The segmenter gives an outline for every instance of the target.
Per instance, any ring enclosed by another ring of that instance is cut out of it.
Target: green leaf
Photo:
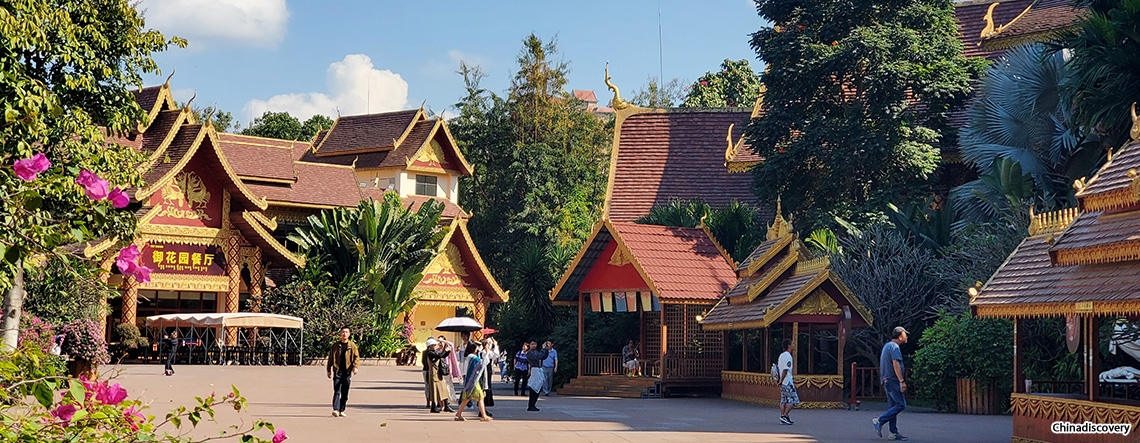
[[[88,416],[88,411],[84,409],[80,409],[75,412],[75,413],[72,418],[72,421],[78,421]]]
[[[36,211],[42,206],[43,200],[42,196],[37,192],[35,192],[28,196],[24,203],[24,209],[31,211]]]
[[[53,393],[46,383],[42,382],[37,382],[33,388],[33,394],[37,400],[45,409],[49,409],[53,403]]]

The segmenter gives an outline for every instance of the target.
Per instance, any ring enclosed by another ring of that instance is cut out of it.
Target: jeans
[[[902,412],[906,407],[905,395],[901,391],[901,387],[899,381],[889,380],[883,384],[884,390],[887,396],[888,408],[879,419],[879,424],[889,424],[889,431],[894,434],[898,434],[896,422],[898,414]]]
[[[173,372],[173,370],[172,365],[176,355],[176,353],[172,351],[168,353],[167,358],[165,364],[165,370],[168,371]]]
[[[514,370],[514,394],[519,396],[519,392],[520,382],[521,382],[523,391],[525,395],[527,383],[529,380],[529,371],[516,368]]]
[[[333,385],[334,393],[332,403],[332,409],[341,412],[345,411],[351,380],[351,373],[347,372],[337,371],[333,377]]]
[[[544,383],[543,388],[544,393],[549,394],[552,390],[552,380],[554,371],[554,367],[543,367],[542,369],[544,373],[545,379]]]

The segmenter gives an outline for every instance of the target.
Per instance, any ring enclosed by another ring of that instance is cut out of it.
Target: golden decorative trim
[[[829,256],[822,256],[822,257],[798,262],[796,266],[795,273],[797,275],[807,274],[820,272],[830,268]]]
[[[816,315],[841,315],[843,312],[833,298],[824,291],[817,289],[810,294],[801,304],[799,308],[791,312],[793,314]]]
[[[873,326],[874,320],[870,311],[858,299],[834,271],[829,269],[828,272],[831,281],[845,298],[849,301],[849,305],[860,315],[869,326]]]
[[[150,234],[160,236],[170,236],[193,237],[211,239],[223,237],[221,228],[214,228],[172,225],[162,224],[140,223],[138,227],[138,232],[142,234]]]
[[[1137,115],[1136,108],[1136,103],[1132,102],[1130,109],[1130,116],[1132,121],[1132,125],[1130,128],[1130,139],[1135,140],[1140,139],[1140,116]]]
[[[1064,231],[1080,214],[1080,210],[1076,207],[1070,208],[1038,214],[1035,214],[1032,206],[1030,209],[1030,224],[1028,230],[1030,236],[1042,234],[1058,233]]]
[[[736,383],[752,385],[778,387],[779,383],[771,379],[771,374],[764,372],[721,371],[723,383]],[[817,388],[842,388],[844,384],[844,379],[842,375],[823,375],[797,374],[793,376],[793,383],[795,387],[800,388],[808,387]]]
[[[276,231],[278,227],[277,223],[275,219],[271,219],[262,212],[247,212],[257,221],[267,228],[270,231]]]
[[[1083,400],[1014,393],[1011,397],[1011,409],[1013,414],[1027,417],[1047,419],[1053,421],[1066,421],[1074,423],[1081,423],[1088,421],[1107,424],[1114,423],[1140,423],[1140,407]]]
[[[340,207],[333,205],[316,204],[298,203],[274,200],[267,200],[270,206],[289,208],[318,209],[316,210],[333,209]]]
[[[616,247],[608,262],[609,265],[617,267],[622,267],[631,263],[630,254],[629,252],[620,247]]]
[[[760,280],[755,284],[749,286],[747,294],[748,296],[748,302],[752,302],[758,296],[772,285],[781,276],[796,263],[799,257],[798,248],[794,245],[788,249],[788,254],[764,274]]]
[[[399,147],[406,139],[414,129],[415,126],[422,120],[426,118],[423,107],[421,106],[413,117],[411,122],[399,138],[393,140],[393,149]]]
[[[792,236],[785,236],[779,238],[777,242],[770,247],[765,253],[760,256],[750,260],[746,269],[746,275],[751,276],[779,253],[782,249],[790,244],[794,240]]]
[[[1126,207],[1140,202],[1140,200],[1131,187],[1127,188],[1117,189],[1105,192],[1084,196],[1082,192],[1078,192],[1081,209],[1086,212],[1094,212]]]
[[[110,248],[118,242],[118,238],[109,238],[95,244],[88,243],[83,252],[84,257],[89,258],[94,257]]]
[[[230,288],[229,278],[225,276],[191,275],[171,274],[151,273],[151,282],[139,284],[139,289],[152,290],[168,290],[191,291],[218,292],[227,292]]]
[[[985,39],[993,37],[1007,29],[1024,16],[1026,15],[1037,2],[1035,1],[1029,5],[1018,15],[1009,22],[1004,25],[995,27],[993,16],[993,10],[1000,4],[996,2],[990,5],[983,19],[986,24],[980,34],[980,39]]]
[[[703,216],[699,226],[721,254],[721,255],[731,267],[734,271],[738,265],[732,257],[719,242],[711,231],[704,222]]]
[[[725,161],[724,165],[729,168],[732,173],[730,164],[734,163],[733,159],[736,157],[744,145],[745,139],[743,133],[741,136],[736,142],[733,142],[732,137],[732,131],[735,125],[736,124],[730,124],[728,128],[726,139],[728,145],[725,154]],[[758,162],[750,162],[753,163],[760,163]]]
[[[472,302],[445,301],[431,300],[417,300],[414,306],[426,306],[449,307],[460,307],[472,309],[474,308],[474,303]]]
[[[206,246],[223,246],[227,237],[221,236],[211,238],[203,237],[193,237],[177,235],[163,234],[156,234],[140,233],[137,238],[149,243],[155,243],[157,242],[171,244]]]
[[[461,235],[460,237],[467,247],[475,262],[476,268],[483,276],[490,286],[491,291],[490,295],[499,299],[504,303],[509,301],[509,291],[504,291],[497,282],[482,258],[475,245],[467,227],[468,220],[462,218],[456,220],[456,229]]]
[[[283,221],[295,224],[299,224],[305,222],[308,216],[315,214],[318,211],[299,211],[276,207],[272,207],[264,212],[264,216],[279,223]]]
[[[557,297],[566,283],[588,251],[589,247],[596,240],[597,236],[606,225],[604,218],[596,223],[592,229],[592,231],[580,248],[571,262],[550,292],[549,296],[551,300],[557,302]],[[577,300],[573,300],[573,304],[577,305]]]
[[[291,185],[296,183],[296,179],[281,179],[261,177],[245,175],[238,175],[238,178],[244,181],[252,181],[269,183],[282,184],[286,184]]]
[[[1059,266],[1083,265],[1140,260],[1140,241],[1125,241],[1105,245],[1101,245],[1076,249],[1061,249],[1053,251],[1055,264]]]
[[[163,188],[174,179],[175,175],[181,172],[197,152],[201,142],[206,137],[206,131],[204,126],[200,126],[194,140],[188,150],[166,174],[153,183],[148,183],[143,187],[139,188],[135,193],[135,199],[139,201],[145,201],[149,196]],[[179,121],[168,137],[169,141],[173,139],[175,134],[181,131],[182,125]],[[167,155],[165,147],[159,147],[151,157]],[[151,164],[155,163],[158,159],[152,159]],[[163,145],[169,143],[164,140]]]
[[[174,124],[168,132],[163,138],[158,147],[150,155],[145,165],[149,168],[167,155],[167,149],[183,125],[189,122],[193,115],[192,112],[185,109],[180,109],[180,112],[176,119]],[[156,118],[159,112],[152,112],[151,123]],[[156,106],[156,111],[160,109],[160,106]]]
[[[1070,314],[1085,314],[1097,316],[1126,315],[1140,314],[1140,300],[1126,300],[1122,301],[1093,301],[1091,311],[1086,307],[1089,302],[1043,303],[1019,304],[1012,303],[990,304],[972,304],[971,307],[977,317],[987,317],[1026,318],[1056,316]]]
[[[772,224],[768,226],[766,237],[767,240],[771,240],[776,238],[780,238],[791,234],[793,230],[791,223],[783,218],[781,208],[781,198],[777,197],[777,205],[775,213],[775,218]]]
[[[242,211],[240,216],[250,229],[267,244],[279,255],[283,257],[296,267],[304,267],[306,263],[304,257],[293,253],[287,249],[282,244],[272,237],[271,233],[264,228],[249,211]]]
[[[473,174],[473,168],[467,160],[458,146],[453,136],[450,132],[448,125],[443,119],[439,119],[441,127],[450,145],[453,149],[453,153],[456,157],[457,161],[461,167],[460,171],[461,175],[469,176]],[[434,135],[433,137],[429,140],[434,139]]]
[[[757,161],[748,161],[746,162],[730,162],[726,165],[728,173],[745,173],[750,172],[753,167],[763,162]]]
[[[754,104],[751,114],[750,118],[754,119],[758,118],[762,115],[763,111],[762,112],[763,99],[766,94],[766,86],[763,81],[763,77],[762,75],[758,96]],[[766,65],[764,74],[768,74],[768,67]]]
[[[804,298],[813,291],[821,284],[829,278],[830,271],[822,272],[806,283],[798,289],[790,296],[777,306],[767,311],[764,316],[764,320],[769,326],[794,307]]]

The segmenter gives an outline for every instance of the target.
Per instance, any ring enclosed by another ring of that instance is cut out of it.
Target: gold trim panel
[[[229,278],[224,276],[183,275],[175,274],[161,274],[155,273],[151,275],[151,283],[139,284],[139,289],[154,290],[169,290],[192,291],[219,292],[225,292],[229,290]]]
[[[778,382],[772,380],[769,373],[761,372],[722,371],[722,382],[764,386],[778,387]],[[842,388],[844,383],[843,375],[813,375],[797,374],[793,376],[794,384],[797,388],[809,387],[818,388]]]
[[[975,314],[980,317],[1032,318],[1036,317],[1057,316],[1069,314],[1090,314],[1096,316],[1119,315],[1129,315],[1140,314],[1140,300],[1130,300],[1126,301],[1105,301],[1083,302],[1051,303],[1019,304],[1012,303],[973,305],[971,307]],[[1088,303],[1092,303],[1092,311],[1087,310]],[[1078,308],[1081,304],[1085,305]]]
[[[1021,394],[1011,394],[1011,409],[1013,414],[1035,418],[1043,418],[1055,421],[1067,421],[1075,423],[1082,423],[1086,421],[1097,423],[1140,423],[1140,407],[1082,400]]]

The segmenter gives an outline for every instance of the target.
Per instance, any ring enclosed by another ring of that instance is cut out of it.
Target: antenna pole
[[[663,75],[663,46],[661,12],[661,4],[660,0],[658,2],[659,35],[659,80],[658,78],[659,85],[665,81]]]

